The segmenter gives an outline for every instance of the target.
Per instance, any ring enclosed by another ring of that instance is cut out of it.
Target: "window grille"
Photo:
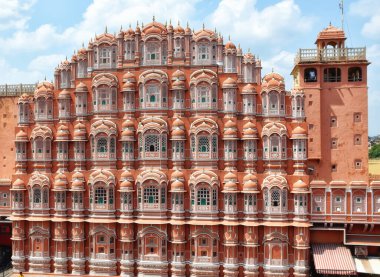
[[[152,186],[144,188],[144,203],[152,204],[156,204],[159,203],[159,193],[158,188],[154,187],[155,186]]]
[[[107,204],[107,193],[104,187],[99,187],[95,189],[95,204]]]

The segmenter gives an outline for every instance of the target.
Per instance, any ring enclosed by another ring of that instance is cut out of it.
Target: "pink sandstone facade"
[[[12,229],[13,270],[26,272],[27,276],[69,275],[114,276],[308,276],[312,264],[310,249],[313,243],[341,243],[374,255],[379,254],[380,182],[369,180],[367,166],[367,62],[364,48],[344,48],[344,32],[330,25],[317,36],[317,49],[300,49],[293,71],[295,89],[286,92],[283,77],[273,72],[261,77],[261,62],[251,53],[244,53],[229,40],[225,45],[221,36],[205,28],[194,32],[188,27],[165,25],[154,21],[140,28],[123,30],[117,35],[105,33],[96,37],[56,68],[54,84],[46,81],[39,83],[33,95],[23,94],[17,101],[17,118],[15,143],[2,139],[15,153],[15,168],[13,172],[8,163],[1,173],[12,181],[2,187],[10,189],[10,202]]]

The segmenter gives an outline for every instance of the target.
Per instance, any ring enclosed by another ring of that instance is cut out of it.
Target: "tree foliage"
[[[372,159],[380,158],[380,144],[375,144],[377,145],[372,146],[370,150],[369,151],[369,158]]]

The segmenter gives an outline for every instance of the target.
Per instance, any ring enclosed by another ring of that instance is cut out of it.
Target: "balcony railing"
[[[0,97],[9,96],[19,96],[23,94],[24,93],[26,93],[32,96],[36,88],[36,84],[14,84],[8,85],[10,84],[6,84],[4,85],[0,85]]]
[[[366,60],[366,47],[360,48],[343,48],[309,49],[299,49],[299,50],[295,59],[295,63],[304,62],[313,62],[336,61],[349,61]]]

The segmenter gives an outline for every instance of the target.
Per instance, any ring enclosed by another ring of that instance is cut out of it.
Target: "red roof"
[[[313,251],[313,256],[316,272],[319,274],[338,275],[342,276],[353,275],[357,275],[355,264],[349,249],[342,245],[336,244],[315,244],[311,246]]]

